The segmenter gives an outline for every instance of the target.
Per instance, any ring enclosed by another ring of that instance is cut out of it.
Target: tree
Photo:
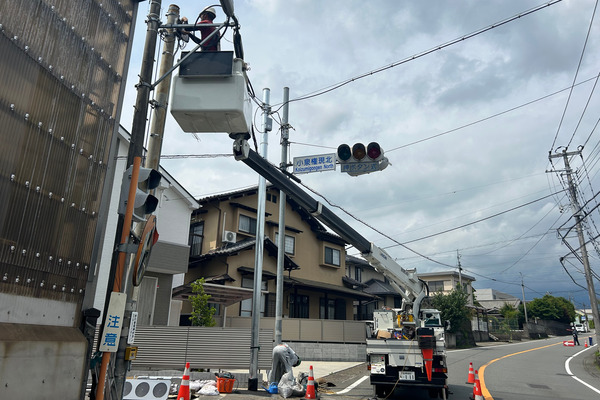
[[[446,295],[440,292],[434,294],[432,301],[432,305],[441,312],[442,318],[444,320],[449,320],[451,324],[451,329],[448,331],[455,333],[461,331],[463,326],[467,323],[469,323],[471,318],[471,310],[467,307],[469,295],[462,289],[457,287],[447,294]]]
[[[504,323],[511,329],[519,329],[519,318],[520,314],[519,310],[510,304],[506,303],[500,308],[499,313],[504,317]]]
[[[530,317],[534,317],[546,320],[553,320],[565,323],[569,323],[575,320],[575,310],[573,304],[563,297],[555,297],[547,294],[540,298],[536,298],[528,304],[528,313]]]
[[[216,321],[214,320],[215,308],[209,306],[209,300],[212,296],[205,293],[204,287],[205,279],[201,278],[190,284],[194,295],[189,297],[192,307],[192,312],[190,318],[190,320],[193,326],[202,326],[211,327],[216,325]]]

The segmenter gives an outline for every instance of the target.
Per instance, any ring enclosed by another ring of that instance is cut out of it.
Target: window
[[[285,235],[284,241],[284,245],[285,253],[290,255],[294,255],[295,253],[295,237],[287,235]],[[276,233],[275,236],[275,243],[278,244],[279,242],[278,233]]]
[[[428,281],[427,284],[431,293],[435,292],[439,292],[444,291],[444,281],[442,280],[438,280],[436,281]]]
[[[359,282],[362,282],[362,268],[359,267],[355,267],[355,280]]]
[[[195,224],[190,227],[189,243],[190,249],[190,256],[197,256],[201,255],[202,251],[203,234],[204,226],[204,222],[200,222],[202,223]]]
[[[257,224],[257,220],[248,216],[244,215],[240,215],[239,217],[239,221],[238,230],[241,232],[247,233],[249,234],[256,235]]]
[[[252,312],[253,306],[252,307],[253,298],[242,300],[240,307],[240,316],[252,316]],[[242,288],[248,288],[253,289],[254,285],[254,280],[252,275],[248,277],[244,276],[242,279]],[[261,302],[260,311],[261,317],[265,317],[265,305],[266,301],[264,293],[261,297]],[[267,291],[267,282],[263,280],[261,284],[261,291]]]
[[[359,320],[373,320],[373,315],[374,311],[379,307],[377,307],[377,303],[378,302],[374,301],[373,302],[365,303],[360,304],[357,308],[357,314],[356,319]]]
[[[320,298],[320,304],[319,319],[327,319],[346,320],[346,301],[343,299],[330,299]]]
[[[325,249],[325,258],[324,260],[325,264],[340,266],[340,250],[338,249],[334,249],[326,246]]]
[[[304,295],[290,294],[289,299],[290,318],[309,318],[309,300],[308,296]]]
[[[277,195],[271,194],[272,193],[267,193],[266,196],[267,201],[275,203],[277,203]]]

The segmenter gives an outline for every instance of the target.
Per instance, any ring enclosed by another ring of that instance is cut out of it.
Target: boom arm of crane
[[[317,201],[289,179],[284,173],[250,148],[247,142],[247,134],[231,134],[234,139],[233,149],[235,158],[242,161],[307,210],[315,217],[360,251],[363,257],[379,272],[387,278],[392,286],[403,298],[403,306],[405,310],[411,309],[414,321],[418,323],[418,316],[421,302],[427,295],[427,286],[418,279],[415,270],[406,270],[398,264],[384,251],[366,239],[339,217],[321,203]]]

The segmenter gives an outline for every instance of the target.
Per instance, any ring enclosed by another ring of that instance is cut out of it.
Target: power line
[[[571,86],[559,90],[531,101],[522,104],[475,121],[466,124],[419,140],[400,146],[391,149],[386,151],[387,153],[417,144],[442,136],[449,134],[454,132],[477,124],[494,118],[527,106],[569,90],[571,90],[575,87],[584,84],[599,77],[592,77]]]
[[[456,230],[481,222],[512,211],[530,205],[534,203],[555,195],[563,191],[555,192],[545,196],[537,199],[515,207],[509,209],[489,216],[484,218],[443,231],[429,235],[416,239],[409,241],[403,243],[407,244],[412,243],[450,232]]]
[[[362,74],[333,85],[294,99],[288,101],[288,103],[305,100],[326,94],[358,80],[362,79],[415,60],[450,46],[457,44],[491,30],[499,27],[515,20],[533,13],[562,1],[563,0],[554,0],[549,2],[532,8],[483,28],[478,29],[470,33],[444,43],[401,60]],[[277,110],[285,105],[282,103]]]
[[[585,42],[583,44],[583,49],[581,49],[581,55],[579,58],[579,62],[577,65],[577,69],[573,78],[573,85],[570,86],[574,87],[577,80],[577,76],[579,75],[579,68],[581,68],[581,63],[583,60],[583,56],[585,53],[585,49],[587,45],[587,42],[590,36],[590,32],[592,29],[592,25],[594,21],[594,16],[596,13],[596,9],[598,6],[598,0],[596,0],[596,4],[594,6],[594,10],[592,13],[592,18],[589,25],[587,34],[585,38]],[[573,90],[571,87],[571,91],[569,91],[569,96],[565,105],[562,116],[560,117],[560,121],[556,130],[550,151],[553,149],[561,127],[566,114],[569,107],[569,103],[571,99],[571,95],[573,94]],[[577,130],[576,128],[567,145],[568,148]]]

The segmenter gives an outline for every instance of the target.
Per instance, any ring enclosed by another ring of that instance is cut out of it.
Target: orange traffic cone
[[[475,371],[475,379],[474,388],[473,399],[476,400],[484,400],[484,396],[483,398],[480,382],[480,381],[478,377],[478,371]]]
[[[190,375],[189,377],[190,371],[189,372],[190,367],[190,363],[188,362],[187,362],[185,368],[182,379],[181,384],[178,391],[177,400],[190,400],[190,390],[189,383]]]
[[[585,348],[589,347],[588,346],[588,343],[586,339],[585,344]]]
[[[470,363],[468,373],[468,381],[465,383],[475,383],[475,378],[473,366],[471,361]]]
[[[306,391],[305,399],[316,399],[315,385],[314,378],[313,369],[312,364],[310,367]]]

